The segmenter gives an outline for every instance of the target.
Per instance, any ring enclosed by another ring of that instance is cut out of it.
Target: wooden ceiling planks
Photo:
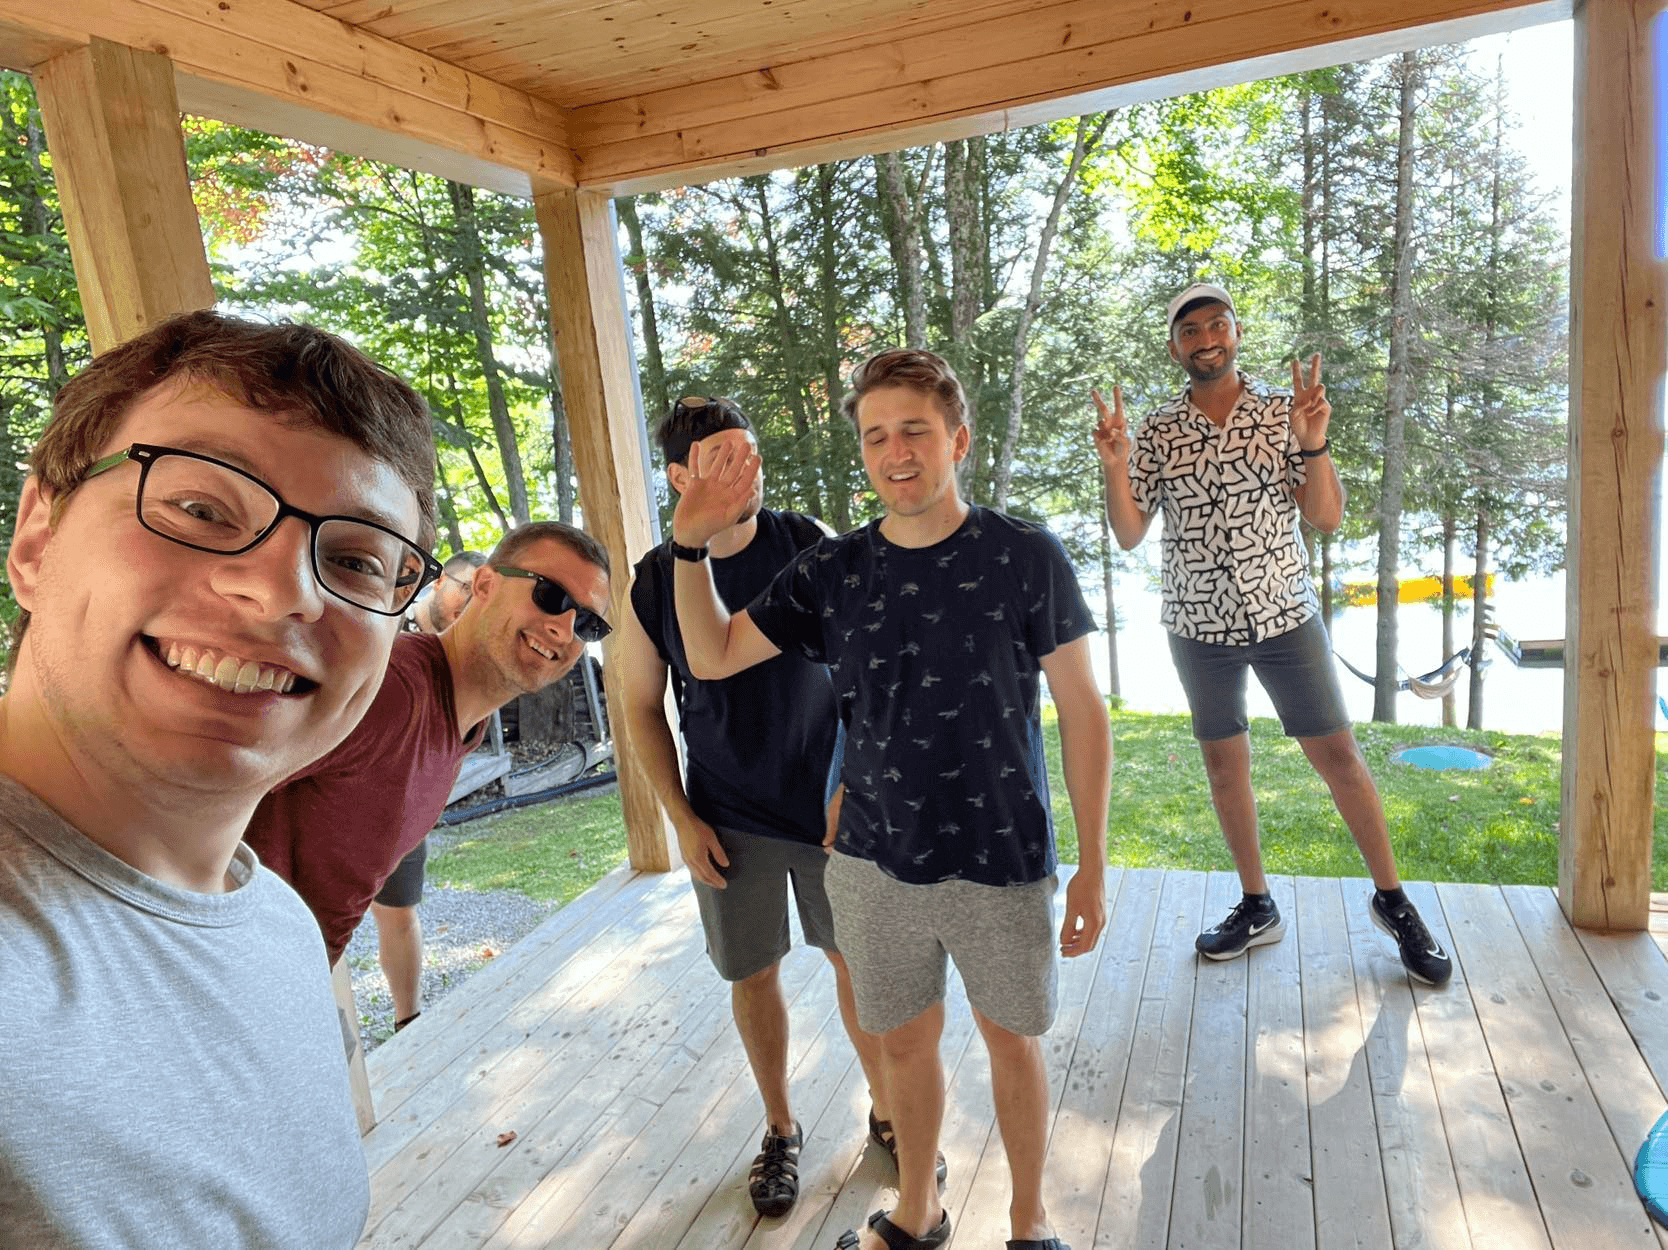
[[[1009,110],[1028,109],[1027,122],[1071,111],[1128,103],[1138,85],[1163,95],[1235,79],[1234,67],[1263,61],[1267,72],[1290,72],[1279,60],[1301,55],[1308,66],[1393,52],[1437,36],[1452,39],[1567,14],[1567,4],[1437,0],[1356,0],[1347,15],[1309,0],[1196,0],[1191,7],[1067,0],[1026,18],[997,17],[971,22],[957,30],[734,75],[699,85],[575,109],[569,116],[584,185],[637,189],[672,184],[671,171],[690,181],[780,152],[778,163],[803,163],[867,137],[869,147],[896,146],[901,130],[917,143],[941,122],[965,133],[967,118],[983,115],[988,130],[1009,123]]]

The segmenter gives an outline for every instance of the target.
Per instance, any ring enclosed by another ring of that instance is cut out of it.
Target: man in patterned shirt
[[[1100,418],[1093,435],[1106,482],[1108,519],[1124,550],[1141,543],[1157,510],[1163,508],[1163,621],[1200,745],[1216,812],[1245,893],[1226,918],[1196,939],[1200,954],[1225,960],[1282,937],[1284,926],[1268,888],[1261,861],[1245,701],[1246,669],[1254,669],[1283,722],[1327,784],[1377,887],[1368,902],[1372,921],[1394,938],[1410,976],[1440,986],[1451,976],[1451,962],[1401,889],[1380,799],[1345,714],[1298,527],[1299,516],[1324,533],[1337,529],[1345,496],[1328,448],[1330,414],[1317,353],[1304,371],[1293,361],[1291,391],[1273,388],[1235,369],[1242,329],[1227,290],[1201,282],[1177,294],[1168,306],[1169,352],[1189,377],[1188,387],[1149,416],[1131,443],[1118,387],[1111,410],[1095,391]]]
[[[844,410],[857,429],[866,471],[887,512],[881,520],[821,543],[793,560],[746,609],[731,615],[717,593],[703,547],[748,507],[759,457],[733,444],[712,461],[694,453],[674,519],[676,609],[691,670],[704,680],[722,678],[789,650],[828,666],[848,741],[842,764],[844,799],[826,880],[838,948],[848,962],[862,1028],[880,1035],[884,1082],[891,1101],[899,1172],[899,1204],[838,1241],[843,1248],[911,1250],[945,1244],[951,1229],[936,1192],[934,1157],[945,1102],[940,1057],[947,955],[954,957],[991,1060],[993,1094],[1012,1179],[1010,1247],[1060,1250],[1041,1196],[1050,1099],[1040,1043],[1055,1010],[1055,948],[1072,957],[1092,950],[1105,923],[1105,831],[1111,746],[1107,715],[1088,660],[1093,623],[1061,544],[1045,528],[962,501],[954,472],[970,446],[963,390],[945,360],[927,351],[895,350],[878,353],[854,371]],[[1059,717],[1065,779],[1078,831],[1079,866],[1066,891],[1065,921],[1056,935],[1051,910],[1056,863],[1038,711],[1040,675],[1046,675]]]

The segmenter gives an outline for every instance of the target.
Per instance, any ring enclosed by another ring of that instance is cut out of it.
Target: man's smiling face
[[[1178,317],[1171,329],[1168,350],[1192,380],[1200,382],[1215,381],[1233,374],[1242,331],[1232,312],[1221,302],[1207,301]]]
[[[575,613],[573,609],[554,616],[543,611],[532,599],[534,583],[526,578],[501,576],[489,564],[476,571],[473,607],[484,614],[480,632],[489,659],[509,689],[526,693],[537,692],[568,673],[584,651],[584,644],[573,632]],[[540,575],[565,589],[574,600],[602,616],[609,608],[609,578],[605,572],[560,539],[542,538],[521,550],[507,563]]]
[[[12,693],[40,701],[53,732],[76,764],[128,784],[258,794],[337,745],[362,718],[380,684],[399,621],[351,605],[324,590],[314,578],[309,527],[289,517],[259,546],[237,557],[194,550],[145,530],[134,513],[140,466],[129,462],[80,484],[54,510],[33,479],[26,489],[7,567],[15,595],[33,617],[20,649]],[[234,464],[259,478],[290,504],[313,514],[360,516],[416,539],[420,512],[415,494],[392,468],[340,436],[252,410],[211,388],[170,381],[139,397],[100,452],[105,456],[139,442],[192,451]]]

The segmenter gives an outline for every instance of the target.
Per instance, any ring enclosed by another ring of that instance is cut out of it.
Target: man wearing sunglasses
[[[465,550],[450,557],[443,563],[440,576],[415,602],[407,618],[410,629],[430,634],[440,634],[458,619],[471,597],[474,571],[485,563],[486,557],[480,552]]]
[[[433,451],[427,407],[411,389],[340,340],[310,327],[254,324],[200,311],[170,320],[100,357],[60,391],[19,502],[6,573],[19,607],[8,690],[0,703],[0,1177],[0,1246],[257,1246],[347,1250],[362,1231],[369,1194],[322,944],[302,902],[239,841],[251,811],[272,785],[340,743],[374,700],[403,612],[433,575]]]
[[[824,666],[790,654],[728,681],[700,681],[690,674],[674,604],[674,565],[693,554],[668,542],[648,553],[637,566],[631,592],[633,612],[623,624],[626,710],[639,758],[675,830],[695,891],[713,965],[732,986],[732,1012],[766,1110],[766,1133],[748,1179],[751,1202],[765,1216],[782,1216],[797,1198],[801,1132],[792,1112],[787,1071],[788,1021],[778,971],[789,946],[788,893],[790,880],[806,943],[822,948],[834,967],[842,1018],[869,1080],[873,1101],[870,1126],[883,1147],[890,1141],[889,1108],[881,1081],[876,1040],[857,1026],[846,964],[836,951],[824,880],[822,781],[828,772],[837,723],[832,683]],[[819,520],[762,508],[762,475],[737,521],[704,544],[725,602],[744,607],[789,562],[831,532]],[[710,457],[728,448],[751,454],[757,442],[745,415],[728,399],[682,398],[655,430],[672,490],[680,495],[688,484],[691,447]],[[680,778],[677,748],[663,708],[668,675],[674,690],[687,757],[687,779]]]
[[[332,965],[395,868],[422,842],[440,817],[465,756],[480,742],[491,712],[523,693],[534,693],[566,676],[589,643],[606,637],[609,564],[605,547],[583,531],[558,522],[532,522],[507,534],[473,575],[471,599],[454,625],[438,636],[407,632],[395,644],[386,677],[370,709],[353,733],[330,754],[300,770],[261,802],[245,836],[264,863],[293,885],[317,918]],[[396,1022],[402,1027],[420,1012],[420,998]]]

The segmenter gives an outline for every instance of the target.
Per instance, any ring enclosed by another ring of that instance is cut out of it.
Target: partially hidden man
[[[732,1011],[764,1105],[767,1130],[749,1176],[750,1198],[761,1215],[784,1215],[798,1197],[802,1129],[793,1114],[788,1078],[788,1014],[779,979],[780,961],[790,947],[789,886],[806,942],[823,950],[833,966],[842,1018],[871,1089],[870,1132],[881,1146],[894,1147],[876,1039],[859,1028],[845,960],[838,954],[824,880],[822,780],[828,771],[837,725],[834,691],[826,667],[794,652],[721,680],[700,680],[690,670],[674,605],[674,560],[703,555],[726,606],[742,609],[793,559],[831,533],[821,522],[801,514],[764,508],[762,474],[740,520],[706,539],[706,554],[663,543],[638,562],[623,634],[627,714],[642,765],[675,829],[701,913],[709,956],[720,976],[731,983]],[[673,492],[687,488],[691,448],[710,458],[731,447],[747,455],[758,446],[749,421],[730,400],[697,397],[680,400],[655,431]],[[663,710],[668,675],[673,685],[687,757],[687,781],[680,780],[676,745]]]

